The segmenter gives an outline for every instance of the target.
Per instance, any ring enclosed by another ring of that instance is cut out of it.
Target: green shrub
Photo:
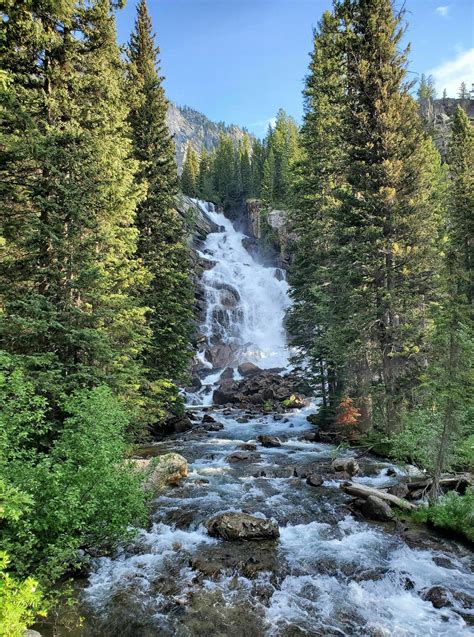
[[[13,577],[8,571],[10,560],[6,552],[0,550],[0,637],[22,637],[27,627],[31,625],[38,614],[45,615],[43,599],[36,580],[31,577],[21,581]],[[13,519],[19,519],[30,500],[15,489],[8,488],[4,482],[0,480],[0,520]]]
[[[129,533],[132,525],[142,523],[146,517],[145,498],[138,473],[124,461],[125,450],[124,432],[128,424],[127,413],[110,389],[104,386],[80,391],[63,401],[64,419],[60,427],[49,419],[45,403],[19,369],[5,365],[0,377],[0,478],[26,496],[29,502],[26,514],[5,520],[0,529],[1,546],[10,556],[12,569],[23,578],[32,573],[42,582],[51,583],[76,564],[77,550],[93,548],[105,551]]]
[[[441,498],[438,503],[422,509],[415,514],[415,520],[429,522],[434,525],[433,526],[454,531],[463,535],[472,542],[474,542],[474,490],[470,489],[462,496],[455,492],[450,492]]]

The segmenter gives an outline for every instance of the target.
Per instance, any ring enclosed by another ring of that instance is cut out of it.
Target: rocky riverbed
[[[336,456],[342,464],[354,454],[350,451],[338,452],[330,445],[313,441],[306,408],[287,414],[259,416],[228,410],[197,411],[194,429],[142,451],[148,457],[175,451],[187,459],[190,475],[159,493],[154,502],[153,522],[132,544],[122,547],[114,557],[97,559],[81,596],[81,610],[86,620],[79,634],[89,636],[177,636],[294,637],[298,635],[331,636],[356,635],[380,636],[474,635],[472,602],[474,598],[473,555],[465,546],[428,531],[417,531],[398,517],[385,522],[369,522],[352,508],[352,499],[339,488],[347,478],[334,461]],[[366,456],[358,461],[359,473],[351,477],[353,482],[381,488],[393,486],[404,478],[402,469]],[[247,519],[261,519],[263,532],[246,541],[230,532],[231,541],[216,529],[224,513],[224,528],[237,519],[238,530],[259,528]],[[262,444],[268,436],[279,439],[279,445]],[[219,430],[205,428],[220,422]]]

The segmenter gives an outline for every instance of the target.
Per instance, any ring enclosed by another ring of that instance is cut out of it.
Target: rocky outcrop
[[[238,540],[260,540],[275,539],[279,537],[279,528],[277,522],[271,519],[257,517],[246,513],[237,512],[235,513],[226,513],[220,514],[214,517],[205,524],[210,535],[233,541]]]
[[[252,253],[252,251],[259,252],[263,257],[272,261],[281,268],[286,269],[290,263],[291,249],[291,244],[295,239],[295,235],[290,232],[287,212],[283,210],[267,209],[260,200],[252,199],[247,201],[246,205],[250,230],[253,236],[258,241],[253,248],[251,237],[247,242],[246,248]],[[281,270],[277,276],[284,276]]]
[[[435,100],[427,99],[421,100],[420,105],[421,114],[426,124],[428,131],[432,134],[434,142],[444,160],[446,160],[451,133],[453,116],[458,106],[462,107],[474,124],[474,100],[449,98]]]
[[[222,123],[214,123],[201,113],[187,106],[181,107],[169,102],[167,117],[168,128],[173,137],[176,148],[176,156],[178,167],[178,171],[181,172],[187,145],[190,143],[199,154],[203,149],[212,150],[218,145],[219,137],[222,132],[231,137],[236,145],[244,137],[245,133],[242,129],[234,125],[226,125]]]
[[[283,409],[285,401],[294,396],[298,396],[298,404],[304,404],[305,398],[298,393],[301,387],[301,381],[296,377],[290,374],[282,376],[269,370],[260,370],[240,380],[234,381],[230,379],[223,380],[213,394],[213,403],[217,405],[238,405],[242,407],[250,407],[271,410]]]
[[[184,478],[188,476],[188,464],[185,458],[179,454],[175,453],[169,453],[150,459],[139,459],[131,460],[132,464],[145,476],[144,484],[145,488],[154,492],[158,492],[167,486],[177,484]]]

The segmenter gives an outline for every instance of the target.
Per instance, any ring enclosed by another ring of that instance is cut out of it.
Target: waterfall
[[[212,203],[197,201],[204,214],[218,226],[219,230],[208,235],[197,255],[210,266],[203,272],[201,281],[205,302],[204,318],[200,329],[204,341],[196,357],[196,363],[200,367],[204,388],[197,394],[187,396],[191,403],[209,404],[212,389],[219,379],[224,367],[236,367],[243,362],[251,362],[264,369],[287,368],[289,364],[289,352],[284,325],[285,313],[290,304],[287,281],[281,268],[270,267],[262,263],[245,248],[245,240],[250,238],[235,227]]]

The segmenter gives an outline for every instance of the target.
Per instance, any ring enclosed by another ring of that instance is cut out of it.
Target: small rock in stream
[[[309,486],[316,487],[322,486],[324,482],[323,478],[321,476],[314,474],[312,474],[307,477],[306,482]]]
[[[351,477],[358,474],[360,470],[359,466],[357,462],[354,458],[336,458],[332,463],[332,469],[337,473],[348,473]]]
[[[225,459],[229,462],[233,463],[245,461],[250,462],[260,458],[260,454],[255,454],[243,452],[235,452],[231,454]]]
[[[245,513],[223,513],[212,518],[206,523],[206,527],[210,536],[217,536],[229,541],[238,540],[260,540],[275,539],[279,537],[279,528],[276,520],[265,518],[261,518]]]
[[[257,436],[257,441],[264,447],[270,448],[273,447],[281,447],[281,441],[278,437],[265,434]]]

